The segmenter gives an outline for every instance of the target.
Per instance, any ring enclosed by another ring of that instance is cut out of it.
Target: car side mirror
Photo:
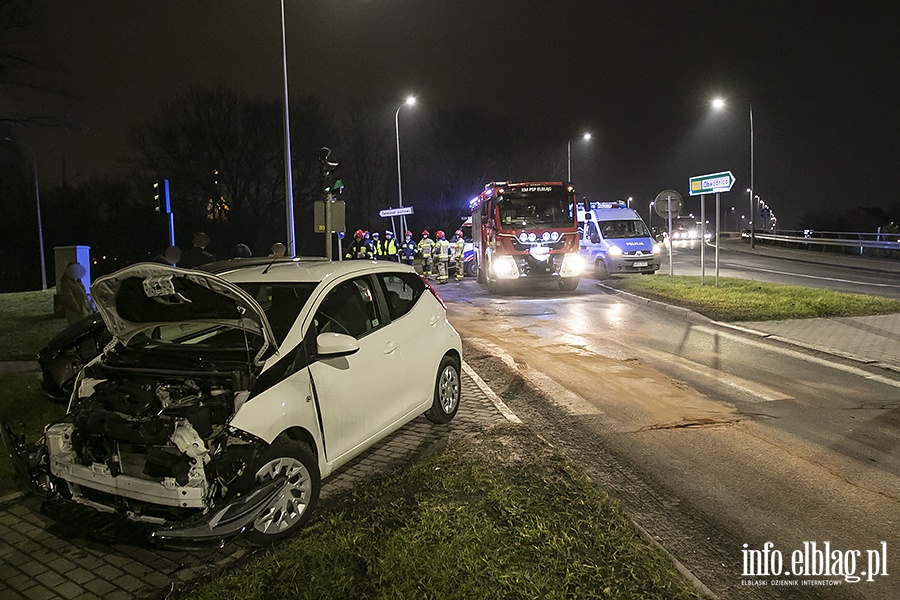
[[[591,241],[591,243],[596,244],[600,243],[600,239],[598,235],[595,233],[593,234],[592,234],[590,239]]]
[[[353,354],[359,350],[359,345],[357,340],[348,334],[328,332],[319,334],[316,339],[318,355],[328,358],[332,358],[349,355]]]

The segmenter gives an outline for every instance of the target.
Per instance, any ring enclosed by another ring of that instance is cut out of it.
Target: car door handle
[[[439,316],[433,315],[430,319],[428,323],[429,326],[434,327],[440,320]]]
[[[399,348],[399,344],[392,342],[388,342],[385,346],[384,350],[384,354],[390,354],[392,353]]]

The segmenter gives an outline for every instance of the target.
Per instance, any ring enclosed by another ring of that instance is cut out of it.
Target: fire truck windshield
[[[502,229],[537,229],[572,226],[573,218],[570,212],[571,195],[561,191],[559,194],[509,194],[499,199],[498,206],[501,224]]]

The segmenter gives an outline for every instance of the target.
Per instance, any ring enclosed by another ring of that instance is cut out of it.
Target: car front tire
[[[461,392],[460,367],[457,360],[448,355],[443,358],[440,364],[436,380],[432,405],[425,414],[426,418],[431,422],[440,424],[447,423],[452,420],[458,411]]]
[[[277,441],[259,455],[257,462],[256,481],[262,482],[281,475],[286,477],[287,483],[281,491],[257,516],[248,530],[248,540],[255,544],[265,545],[291,536],[308,521],[319,497],[320,487],[320,475],[316,459],[306,447],[295,444]]]

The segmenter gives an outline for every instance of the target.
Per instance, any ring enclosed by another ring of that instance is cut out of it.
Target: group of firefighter
[[[404,240],[398,243],[392,231],[385,231],[384,240],[380,239],[380,233],[357,230],[344,255],[344,259],[383,260],[398,262],[413,266],[416,258],[421,258],[423,276],[428,277],[435,275],[437,283],[446,283],[449,278],[451,257],[456,262],[456,281],[464,279],[464,238],[461,230],[456,230],[453,244],[447,239],[443,230],[436,231],[435,240],[431,238],[428,230],[423,230],[421,239],[416,242],[411,231],[406,231]]]

